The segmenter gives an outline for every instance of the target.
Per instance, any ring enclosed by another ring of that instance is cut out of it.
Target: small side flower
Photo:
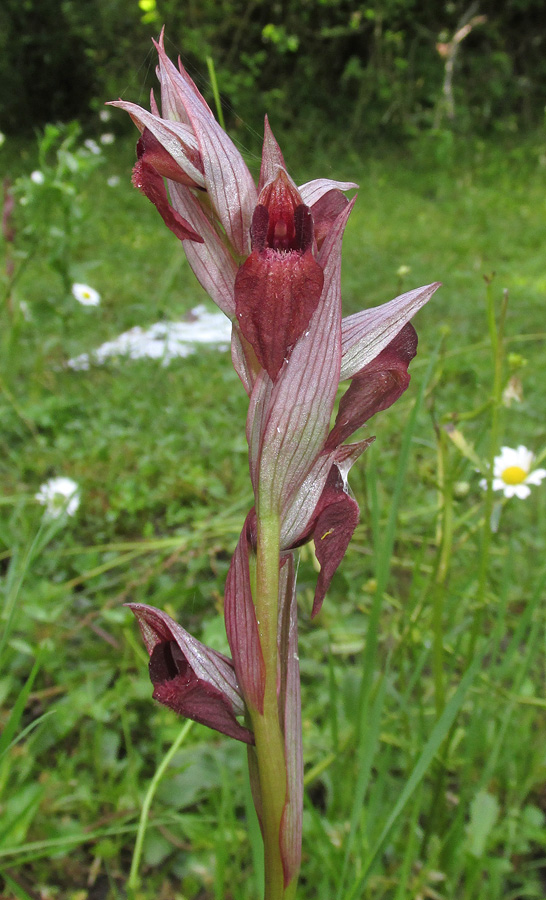
[[[87,306],[98,306],[100,303],[100,294],[93,288],[85,284],[79,283],[74,283],[72,286],[72,294],[77,301],[82,305]]]
[[[542,468],[533,469],[535,458],[534,453],[521,444],[516,448],[503,446],[499,455],[494,459],[492,487],[494,491],[503,491],[505,497],[510,498],[515,496],[521,499],[526,499],[531,493],[529,485],[539,485],[546,476],[546,469]],[[481,488],[486,488],[488,482],[483,478],[480,483]]]
[[[70,478],[63,476],[59,476],[50,479],[46,482],[42,484],[39,490],[35,495],[35,499],[41,504],[46,507],[44,514],[46,518],[51,520],[56,519],[65,513],[69,516],[73,516],[79,507],[80,503],[80,492],[78,484]]]

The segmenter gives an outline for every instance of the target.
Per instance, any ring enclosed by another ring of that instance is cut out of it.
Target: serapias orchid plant
[[[255,505],[248,514],[230,566],[225,592],[225,622],[232,659],[207,648],[161,611],[143,604],[129,604],[137,619],[149,654],[154,697],[177,712],[246,743],[253,796],[263,835],[265,858],[265,900],[294,898],[300,865],[303,793],[303,776],[295,576],[295,550],[312,539],[320,567],[312,614],[318,614],[332,578],[346,550],[358,520],[358,507],[346,484],[349,469],[374,438],[345,443],[370,417],[394,403],[409,385],[408,365],[416,353],[417,336],[409,320],[440,286],[436,283],[412,290],[383,305],[342,319],[340,281],[342,236],[353,205],[344,194],[358,185],[321,178],[297,187],[287,170],[283,156],[266,118],[260,177],[257,188],[245,163],[179,61],[178,69],[166,55],[162,35],[158,43],[161,113],[152,92],[150,112],[122,99],[111,104],[127,111],[140,131],[133,182],[157,208],[165,223],[182,242],[189,263],[202,286],[232,322],[232,360],[250,400],[246,429]],[[332,428],[331,421],[339,383],[349,381]]]

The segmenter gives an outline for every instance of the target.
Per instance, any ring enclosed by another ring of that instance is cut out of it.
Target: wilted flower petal
[[[133,171],[133,183],[156,207],[168,228],[181,240],[189,239],[198,243],[203,243],[203,239],[191,226],[186,220],[182,218],[169,202],[163,178],[153,166],[146,162],[143,156],[135,164]]]

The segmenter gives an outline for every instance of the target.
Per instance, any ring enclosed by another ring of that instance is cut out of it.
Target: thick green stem
[[[263,715],[255,710],[251,710],[259,775],[262,806],[262,820],[264,844],[265,879],[265,900],[285,900],[284,874],[280,846],[280,831],[286,796],[286,772],[284,738],[279,717],[277,690],[278,651],[277,646],[279,577],[280,530],[278,517],[269,516],[261,518],[259,515],[254,599],[261,645],[265,666],[265,681]]]

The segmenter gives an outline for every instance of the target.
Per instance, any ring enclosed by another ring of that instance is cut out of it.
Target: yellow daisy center
[[[501,477],[505,484],[510,485],[516,485],[524,482],[528,473],[521,467],[516,465],[507,467],[502,473]]]

